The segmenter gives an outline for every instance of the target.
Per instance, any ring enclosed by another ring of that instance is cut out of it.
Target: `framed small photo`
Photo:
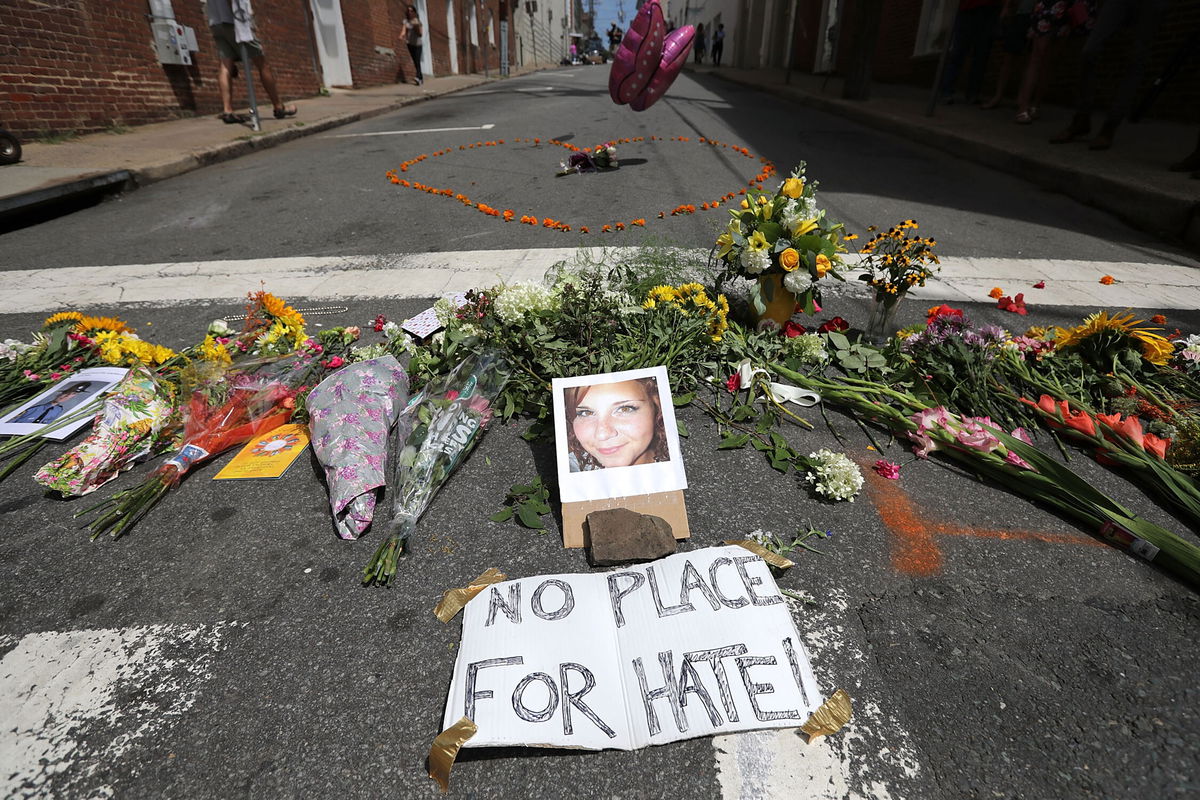
[[[36,433],[85,406],[110,389],[126,375],[128,369],[116,367],[99,367],[82,370],[64,378],[17,408],[0,418],[0,435],[16,436]],[[76,421],[45,434],[44,438],[55,441],[63,441],[82,428],[91,424],[94,415],[88,415]]]
[[[561,497],[564,502],[596,500],[681,490],[687,487],[667,369],[661,366],[613,373],[557,379],[552,381],[557,463]]]

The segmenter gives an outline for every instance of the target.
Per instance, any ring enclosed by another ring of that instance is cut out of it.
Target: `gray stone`
[[[589,539],[591,563],[596,566],[608,566],[632,562],[651,561],[676,552],[676,544],[670,524],[658,516],[642,514],[623,508],[617,508],[592,512],[587,515],[585,522]]]

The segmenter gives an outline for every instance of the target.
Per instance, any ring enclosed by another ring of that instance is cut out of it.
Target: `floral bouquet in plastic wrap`
[[[575,173],[592,172],[604,170],[614,170],[620,167],[617,158],[616,143],[611,141],[589,148],[583,148],[575,151],[566,162],[560,162],[560,168],[555,177],[559,177]]]
[[[501,354],[493,350],[486,350],[462,361],[444,377],[431,381],[422,392],[412,399],[401,416],[395,436],[395,453],[390,489],[393,499],[393,514],[388,535],[363,571],[363,584],[386,585],[396,573],[398,557],[403,551],[405,541],[437,492],[451,473],[474,447],[493,414],[492,404],[507,382],[512,371]]]
[[[139,487],[119,492],[103,502],[81,512],[76,516],[103,511],[88,527],[94,538],[106,532],[116,539],[133,526],[195,466],[287,422],[295,409],[295,389],[274,370],[272,362],[247,363],[236,369],[217,361],[197,361],[182,372],[183,447],[175,455],[165,461]]]
[[[339,538],[356,540],[372,523],[379,490],[384,486],[388,447],[388,433],[408,399],[408,376],[394,356],[386,355],[346,367],[329,376],[310,393],[307,400],[310,433],[314,454],[324,469],[334,523]]]
[[[167,447],[177,426],[173,387],[143,364],[137,364],[103,401],[103,407],[95,419],[92,431],[84,440],[38,470],[35,479],[41,484],[65,496],[81,496],[94,491],[140,461]]]

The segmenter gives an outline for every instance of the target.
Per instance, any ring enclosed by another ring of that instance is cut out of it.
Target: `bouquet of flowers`
[[[178,453],[167,460],[137,488],[119,492],[101,503],[80,512],[76,516],[104,510],[88,527],[94,538],[106,532],[116,539],[133,526],[195,466],[289,421],[295,406],[295,390],[271,371],[269,362],[257,362],[235,369],[218,361],[196,361],[183,370],[183,444]]]
[[[65,496],[78,496],[90,493],[170,443],[176,420],[173,388],[154,374],[147,366],[139,364],[130,369],[128,374],[103,401],[103,409],[96,417],[92,432],[81,442],[41,468],[35,475],[37,482]]]
[[[840,254],[844,252],[842,224],[829,221],[824,211],[816,206],[816,184],[805,180],[805,165],[803,161],[780,185],[774,194],[750,189],[738,208],[730,210],[731,220],[716,240],[715,255],[723,264],[717,283],[736,277],[756,280],[750,287],[750,298],[755,311],[763,316],[779,285],[795,296],[797,305],[807,314],[815,313],[820,303],[819,280],[829,275],[842,280],[837,271],[843,264]]]
[[[858,278],[871,286],[876,303],[894,305],[912,286],[924,286],[940,263],[933,251],[936,240],[908,234],[919,227],[916,220],[908,219],[881,233],[873,225],[866,230],[875,234],[858,250],[861,257],[860,266],[865,270]]]
[[[394,471],[390,489],[393,495],[393,515],[387,536],[363,571],[363,584],[387,585],[397,571],[397,560],[417,522],[450,474],[474,447],[494,413],[492,403],[503,389],[510,375],[509,365],[497,351],[485,350],[463,360],[445,377],[432,382],[411,400],[401,416],[396,435],[396,454],[392,460]]]
[[[338,536],[343,539],[357,539],[372,522],[378,492],[384,486],[389,431],[408,398],[408,376],[393,355],[353,364],[331,375],[308,395],[307,406],[313,451],[325,472],[332,512]]]
[[[610,141],[588,149],[580,149],[573,153],[566,162],[560,162],[560,171],[556,174],[556,178],[574,173],[592,172],[602,170],[614,170],[619,168],[616,152],[616,143]]]
[[[114,364],[128,363],[120,342],[135,342],[145,350],[143,360],[153,364],[156,353],[161,353],[164,360],[174,354],[165,348],[158,348],[137,338],[125,322],[115,318],[90,316],[75,312],[61,312],[48,317],[30,343],[10,339],[0,343],[0,409],[19,404],[39,393],[47,386],[79,370],[107,363]]]

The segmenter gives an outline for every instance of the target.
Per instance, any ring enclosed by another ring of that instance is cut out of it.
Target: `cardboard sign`
[[[687,489],[687,485],[666,367],[658,367],[552,380],[557,467],[562,502],[591,501]]]
[[[309,443],[307,426],[299,424],[288,424],[279,427],[252,440],[227,464],[214,476],[213,480],[280,479],[304,451]]]
[[[94,367],[67,376],[9,413],[0,418],[0,435],[16,436],[36,433],[77,412],[117,384],[129,372],[125,367]],[[55,441],[64,441],[77,431],[93,423],[94,415],[89,415],[50,432],[43,434],[43,438]]]
[[[462,640],[445,711],[443,729],[466,715],[479,727],[465,747],[522,745],[590,749],[629,749],[733,731],[801,726],[823,702],[790,613],[764,561],[740,547],[727,546],[677,554],[657,562],[601,574],[539,576],[493,584],[469,601],[464,611]]]

